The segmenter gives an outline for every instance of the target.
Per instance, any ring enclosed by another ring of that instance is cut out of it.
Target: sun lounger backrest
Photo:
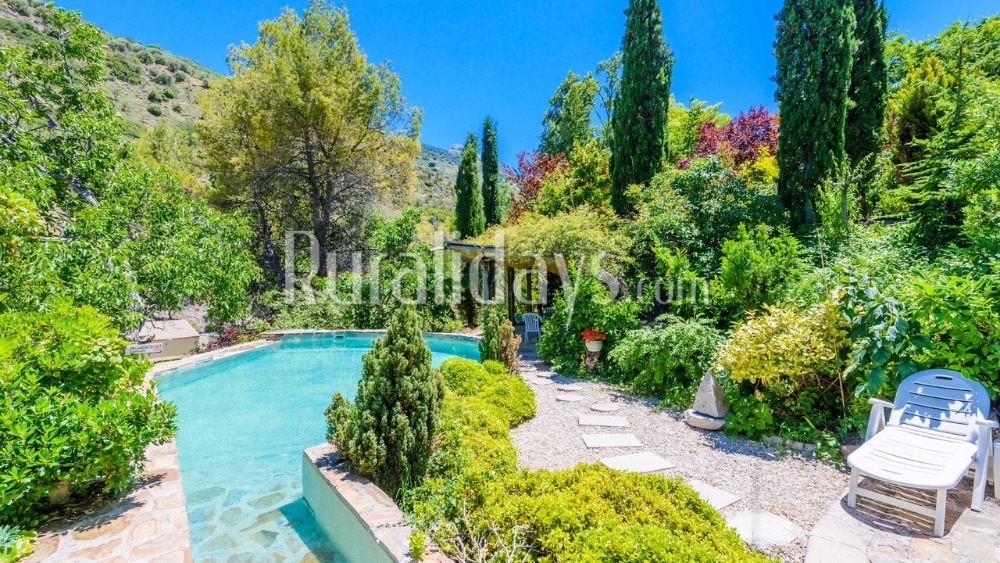
[[[889,425],[923,428],[953,436],[957,439],[974,442],[978,437],[978,427],[975,421],[987,418],[990,407],[989,397],[984,387],[977,382],[966,379],[959,373],[951,370],[933,369],[917,373],[904,380],[898,389]]]

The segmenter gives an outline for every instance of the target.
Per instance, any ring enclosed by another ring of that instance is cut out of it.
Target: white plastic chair
[[[529,334],[536,334],[539,341],[540,340],[541,334],[541,330],[540,326],[541,322],[541,317],[535,313],[525,313],[522,317],[525,328],[525,342],[529,342]]]
[[[897,391],[894,404],[871,398],[872,409],[865,443],[846,459],[852,470],[847,506],[855,507],[858,495],[936,519],[934,534],[939,537],[944,535],[945,514],[947,490],[956,487],[972,466],[976,469],[971,507],[977,511],[982,509],[993,430],[998,424],[987,419],[990,407],[989,395],[981,384],[964,378],[956,371],[934,369],[917,373],[904,380]],[[862,489],[858,486],[860,475],[906,487],[937,491],[936,504],[934,509],[873,491]],[[893,409],[887,423],[885,419],[886,407]]]

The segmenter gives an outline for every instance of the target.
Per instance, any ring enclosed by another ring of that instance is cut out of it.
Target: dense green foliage
[[[845,125],[849,103],[849,92],[855,47],[854,32],[856,23],[852,3],[847,0],[786,0],[778,18],[778,30],[775,42],[777,98],[781,119],[778,161],[780,167],[779,192],[783,202],[790,212],[793,227],[812,222],[816,188],[823,179],[835,171],[845,156]]]
[[[769,234],[766,226],[761,225],[749,232],[741,225],[734,240],[723,242],[721,264],[715,295],[719,305],[731,307],[740,312],[756,310],[767,304],[775,304],[784,297],[787,288],[796,282],[800,274],[801,262],[799,255],[800,243],[787,232],[780,232],[773,236]]]
[[[612,300],[608,287],[599,279],[582,273],[574,286],[556,295],[553,301],[553,313],[544,320],[541,338],[537,346],[538,354],[553,366],[554,370],[567,375],[577,375],[581,371],[585,353],[585,344],[580,335],[585,329],[594,328],[605,334],[604,350],[609,351],[626,338],[630,330],[638,328],[638,318],[645,306],[632,298]]]
[[[713,364],[716,351],[723,340],[722,333],[703,320],[684,320],[677,318],[667,318],[663,325],[628,331],[607,357],[619,371],[615,378],[629,384],[639,393],[656,396],[666,403],[687,406],[705,373]]]
[[[484,120],[482,136],[482,193],[485,222],[485,228],[501,222],[503,209],[501,198],[500,169],[496,125],[492,118],[488,117]]]
[[[516,334],[513,324],[508,318],[504,309],[496,305],[492,305],[485,308],[483,315],[483,332],[479,347],[481,360],[501,362],[510,374],[518,373],[520,368],[519,363],[518,348],[521,342],[521,337]]]
[[[516,456],[507,430],[535,412],[532,392],[519,377],[493,372],[467,360],[448,360],[440,367],[447,387],[442,426],[446,429],[430,463],[429,478],[407,498],[409,510],[418,528],[427,531],[449,556],[486,561],[511,551],[526,560],[705,561],[745,561],[764,560],[763,556],[749,552],[735,533],[726,527],[720,515],[678,478],[619,472],[594,464],[557,471],[516,471]]]
[[[124,343],[108,318],[89,307],[75,307],[65,300],[51,301],[45,313],[15,312],[0,314],[0,506],[0,523],[31,526],[46,518],[49,491],[63,485],[71,492],[117,492],[129,485],[144,460],[146,446],[169,439],[175,430],[172,420],[175,414],[174,406],[157,401],[151,386],[145,384],[146,361],[123,354]]]
[[[283,279],[279,251],[286,230],[310,232],[319,248],[316,276],[328,275],[328,253],[355,240],[378,199],[386,192],[409,189],[413,182],[412,166],[419,149],[420,112],[406,105],[398,78],[386,64],[369,63],[354,34],[345,8],[334,8],[324,0],[313,0],[301,16],[287,8],[278,19],[261,22],[257,42],[236,47],[228,57],[232,75],[215,81],[200,100],[203,114],[197,125],[213,181],[212,200],[223,208],[253,220],[258,244],[256,251],[260,265],[277,279]]]
[[[539,151],[544,154],[551,155],[563,154],[569,156],[577,146],[584,145],[594,139],[595,127],[591,124],[596,95],[600,86],[590,72],[582,77],[570,71],[559,86],[550,100],[549,107],[543,119],[543,131],[540,137]]]
[[[848,95],[850,102],[845,124],[845,142],[846,154],[853,166],[865,163],[864,159],[874,159],[881,149],[888,94],[888,63],[885,51],[885,46],[888,17],[884,2],[880,0],[854,0],[853,5],[856,21],[855,39],[856,49],[853,61]],[[868,217],[870,200],[867,194],[867,183],[863,183],[860,197],[863,216]]]
[[[661,170],[668,153],[667,131],[673,58],[664,40],[659,3],[655,0],[630,0],[626,15],[626,27],[622,42],[622,77],[612,116],[613,144],[610,168],[612,207],[621,216],[630,215],[634,209],[627,192],[629,186],[647,184]]]
[[[381,488],[395,498],[399,498],[404,488],[417,486],[424,476],[431,450],[431,443],[438,431],[441,402],[444,392],[440,375],[431,368],[431,353],[421,334],[417,314],[411,307],[402,307],[391,319],[385,336],[377,339],[362,361],[362,378],[353,404],[339,394],[333,394],[331,405],[325,411],[328,427],[327,438],[352,465],[355,471],[370,478]]]
[[[455,187],[456,198],[455,211],[455,224],[460,238],[472,238],[481,235],[486,228],[486,223],[483,205],[483,195],[481,191],[478,169],[478,142],[475,133],[469,133],[462,151]]]

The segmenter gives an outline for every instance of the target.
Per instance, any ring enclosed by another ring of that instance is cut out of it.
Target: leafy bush
[[[354,404],[350,403],[339,394],[333,394],[331,405],[325,411],[328,427],[327,439],[336,446],[358,473],[369,477],[392,497],[399,498],[403,488],[417,485],[424,476],[431,451],[431,443],[437,433],[440,405],[444,391],[440,375],[431,368],[431,353],[420,332],[419,320],[413,307],[402,307],[391,320],[385,337],[377,339],[363,358],[362,375]]]
[[[841,311],[850,324],[851,359],[844,373],[845,377],[855,373],[863,374],[855,391],[858,396],[865,391],[874,395],[884,390],[886,383],[892,384],[888,391],[892,391],[901,381],[918,370],[918,365],[913,356],[918,349],[929,347],[929,342],[920,332],[920,323],[912,318],[905,304],[895,297],[886,295],[869,279],[845,278],[837,289]]]
[[[685,321],[674,318],[664,327],[630,330],[608,356],[615,365],[619,380],[630,384],[638,393],[655,395],[669,403],[687,406],[706,370],[712,366],[717,348],[723,339],[721,333],[704,321],[697,320]]]
[[[739,312],[758,310],[762,305],[779,303],[787,288],[801,275],[802,262],[799,256],[800,246],[797,240],[785,231],[781,231],[775,236],[770,235],[766,226],[761,225],[749,230],[740,224],[736,239],[725,241],[722,248],[722,264],[716,287],[717,299]]]
[[[147,112],[157,117],[162,115],[162,109],[159,105],[151,104],[147,107]]]
[[[750,552],[734,530],[728,527],[723,518],[688,485],[679,478],[615,471],[598,464],[581,464],[571,469],[556,471],[523,471],[506,475],[486,488],[481,499],[469,512],[458,531],[461,536],[481,539],[486,560],[503,552],[505,548],[524,552],[528,559],[563,561],[768,561],[765,556]]]
[[[130,84],[137,85],[142,83],[142,68],[131,57],[118,54],[114,54],[109,57],[107,61],[108,71],[114,78]]]
[[[915,361],[921,366],[953,369],[983,384],[993,398],[1000,396],[1000,278],[987,276],[978,277],[945,270],[931,270],[915,277],[910,293],[906,298],[911,308],[911,324],[922,329],[927,338],[923,345],[914,350]]]
[[[504,312],[496,304],[486,308],[483,315],[483,333],[479,347],[482,361],[493,360],[502,362],[511,374],[519,372],[519,363],[518,350],[521,340],[520,336],[516,335],[512,324]]]
[[[739,385],[739,395],[749,398],[734,407],[735,411],[726,425],[731,430],[740,429],[755,437],[771,429],[765,422],[783,423],[789,427],[808,426],[814,429],[838,428],[844,418],[853,413],[854,402],[849,400],[841,374],[845,364],[845,351],[849,348],[848,326],[835,300],[828,300],[802,312],[789,305],[765,306],[760,313],[752,312],[746,321],[736,326],[719,351],[718,363],[729,383]],[[750,400],[766,403],[767,409],[754,404]]]
[[[585,329],[594,328],[606,334],[605,349],[610,350],[629,330],[638,328],[638,317],[644,306],[630,297],[611,302],[608,287],[596,278],[589,276],[580,276],[576,288],[565,288],[553,298],[553,313],[544,321],[542,334],[537,347],[538,354],[556,370],[566,375],[579,374],[586,350],[584,342],[580,335]]]
[[[75,307],[65,300],[54,300],[45,312],[17,312],[0,314],[0,522],[31,526],[46,518],[47,495],[55,486],[69,486],[72,492],[98,483],[105,492],[120,491],[130,484],[144,462],[146,446],[168,440],[174,433],[174,405],[157,401],[152,388],[145,384],[146,361],[122,354],[125,345],[108,319],[89,306]]]
[[[534,395],[527,385],[518,385],[524,381],[517,375],[509,374],[504,366],[498,362],[487,361],[481,364],[472,360],[457,358],[451,358],[441,364],[440,373],[446,387],[458,395],[479,398],[492,404],[492,411],[510,427],[517,425],[532,417],[535,412]]]
[[[754,226],[761,224],[777,227],[786,224],[786,212],[776,193],[761,190],[750,185],[735,172],[724,167],[717,158],[695,160],[689,169],[661,175],[654,178],[652,182],[668,182],[671,188],[688,199],[695,212],[695,221],[701,236],[702,244],[709,250],[720,249],[724,240],[735,238],[740,225]],[[714,261],[713,257],[707,256],[709,262]]]
[[[36,535],[34,532],[23,532],[18,528],[5,525],[0,525],[0,561],[5,563],[18,561],[35,551],[32,541]]]
[[[516,471],[516,454],[508,431],[513,420],[500,413],[504,411],[534,412],[533,394],[521,377],[506,374],[498,362],[488,362],[483,367],[469,360],[449,359],[440,367],[448,390],[442,411],[442,433],[423,485],[406,495],[406,510],[419,530],[425,530],[447,554],[466,560],[491,560],[507,552],[526,560],[579,561],[764,561],[764,557],[749,551],[715,511],[678,478],[619,472],[597,465],[582,465],[562,471]],[[498,392],[483,391],[495,377],[504,378]],[[498,410],[498,401],[512,397],[517,397]]]

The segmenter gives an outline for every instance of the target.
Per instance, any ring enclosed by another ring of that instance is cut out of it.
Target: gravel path
[[[651,451],[676,464],[676,468],[662,473],[703,481],[722,490],[739,495],[742,499],[720,511],[725,517],[743,511],[765,511],[787,518],[802,528],[805,532],[791,544],[780,546],[757,546],[762,551],[789,561],[802,561],[805,555],[806,535],[848,484],[848,475],[828,465],[740,438],[730,438],[719,432],[709,432],[693,429],[681,420],[679,412],[656,409],[655,402],[632,396],[618,388],[598,382],[572,380],[549,372],[544,364],[536,359],[523,358],[522,373],[530,381],[541,375],[557,383],[578,383],[580,390],[571,392],[584,400],[577,402],[556,401],[556,396],[571,394],[558,390],[556,385],[531,385],[535,392],[538,409],[535,417],[513,430],[512,435],[521,467],[554,469],[571,467],[580,462],[595,462],[605,457]],[[578,414],[602,414],[591,410],[591,404],[611,402],[621,407],[611,415],[626,417],[630,423],[630,428],[583,427],[578,425]],[[638,437],[646,448],[610,448],[588,449],[580,437],[584,434],[631,433]]]

